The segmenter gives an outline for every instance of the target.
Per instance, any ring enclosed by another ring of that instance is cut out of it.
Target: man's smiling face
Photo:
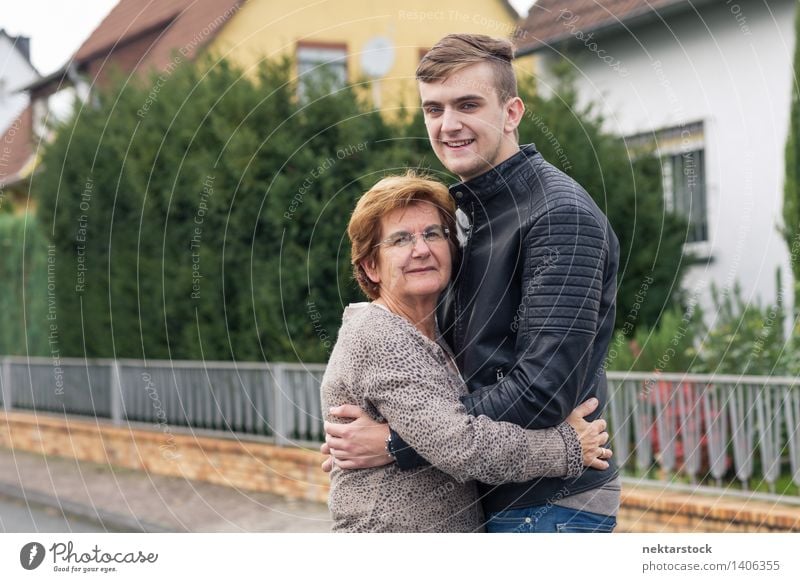
[[[427,131],[433,150],[445,167],[465,181],[482,174],[515,154],[519,150],[515,133],[525,107],[517,96],[501,103],[495,84],[494,70],[489,63],[478,63],[464,68],[441,82],[419,83],[420,93]]]

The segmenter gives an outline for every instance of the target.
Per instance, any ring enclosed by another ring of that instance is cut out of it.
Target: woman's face
[[[376,265],[363,264],[364,268],[370,279],[379,284],[381,297],[409,303],[417,303],[421,300],[435,300],[449,282],[452,269],[451,249],[448,240],[437,236],[443,226],[440,212],[431,203],[419,202],[386,214],[381,221],[381,245],[378,250]],[[392,243],[402,240],[404,234],[413,234],[413,242],[404,246]]]

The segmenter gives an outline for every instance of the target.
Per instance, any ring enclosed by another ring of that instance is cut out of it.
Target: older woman
[[[386,421],[432,465],[402,472],[394,465],[358,470],[332,469],[329,505],[334,522],[333,531],[370,532],[469,532],[482,530],[483,518],[474,479],[491,484],[530,480],[537,477],[573,477],[596,458],[607,438],[602,420],[587,424],[582,418],[594,409],[595,403],[582,404],[565,423],[551,429],[525,430],[516,425],[468,415],[459,398],[467,392],[448,347],[439,337],[435,315],[437,299],[450,280],[454,261],[454,206],[445,186],[438,182],[411,175],[384,178],[359,200],[347,229],[352,246],[352,263],[359,286],[374,301],[348,307],[322,383],[322,410],[344,404],[358,405],[377,421]]]

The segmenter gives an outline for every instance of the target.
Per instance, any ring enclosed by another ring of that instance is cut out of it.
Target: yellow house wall
[[[351,83],[363,79],[360,61],[363,47],[373,37],[382,36],[391,40],[395,48],[395,62],[388,74],[381,80],[377,92],[381,109],[390,112],[401,105],[414,106],[419,102],[413,76],[420,57],[420,49],[429,48],[445,35],[456,32],[478,33],[507,38],[514,34],[517,21],[501,1],[485,1],[449,0],[430,4],[419,1],[409,1],[305,0],[286,2],[271,0],[248,0],[222,29],[210,48],[247,68],[265,59],[287,54],[294,56],[298,41],[346,44],[348,53],[348,77]],[[530,65],[518,62],[518,66],[530,71]]]

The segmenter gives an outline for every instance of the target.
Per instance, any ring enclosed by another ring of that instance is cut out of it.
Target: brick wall
[[[328,477],[318,468],[323,458],[315,449],[277,447],[267,443],[180,432],[176,429],[154,430],[149,424],[131,428],[113,426],[108,421],[68,420],[54,416],[14,412],[6,415],[0,412],[0,446],[49,455],[55,455],[149,472],[211,482],[243,489],[276,493],[287,497],[326,502],[328,490]],[[800,507],[687,493],[678,493],[648,488],[624,486],[617,532],[737,532],[800,531]]]
[[[622,504],[618,518],[618,531],[643,533],[656,532],[800,532],[800,506],[785,505],[741,498],[724,497],[698,493],[679,493],[649,488],[632,487],[623,485]]]
[[[205,481],[249,490],[270,492],[293,498],[325,502],[328,494],[328,476],[319,469],[323,458],[317,451],[291,447],[279,447],[266,443],[181,433],[177,429],[159,430],[145,425],[140,428],[117,427],[106,421],[68,420],[54,416],[14,412],[9,414],[0,413],[0,446],[49,455],[53,455],[161,474]]]

